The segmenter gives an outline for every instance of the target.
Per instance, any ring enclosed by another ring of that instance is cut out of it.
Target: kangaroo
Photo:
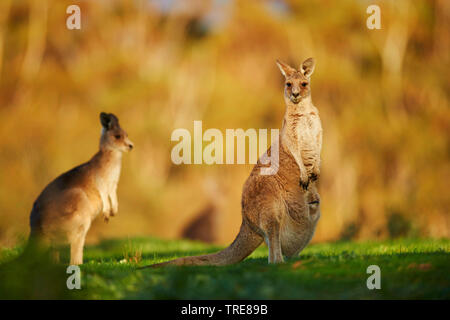
[[[315,181],[319,178],[320,162],[320,155],[322,140],[322,129],[318,111],[311,103],[310,77],[313,72],[315,64],[313,59],[309,58],[303,62],[298,71],[281,62],[277,61],[279,67],[286,80],[284,93],[286,109],[279,141],[274,143],[266,152],[270,155],[272,148],[279,148],[279,169],[274,175],[261,175],[260,169],[265,166],[260,158],[254,167],[243,187],[242,198],[242,222],[240,230],[236,238],[230,246],[216,253],[198,256],[184,257],[162,263],[141,267],[143,268],[173,265],[211,265],[222,266],[240,262],[253,252],[264,240],[269,248],[268,263],[280,263],[284,261],[284,256],[291,257],[298,254],[310,241],[314,233],[320,214],[320,200]]]
[[[30,242],[48,244],[53,247],[57,244],[70,243],[70,265],[78,265],[83,263],[83,249],[86,235],[93,220],[102,212],[105,222],[118,213],[118,202],[116,192],[121,169],[122,152],[129,152],[133,148],[133,144],[129,139],[127,133],[120,127],[118,118],[114,114],[101,112],[100,117],[102,128],[99,151],[87,162],[61,175],[51,182],[42,192],[34,203],[30,217],[30,225],[31,229]],[[56,260],[60,260],[56,254]]]
[[[282,62],[277,61],[278,66],[285,79],[285,90],[284,97],[286,105],[286,111],[281,132],[282,145],[290,152],[298,166],[300,171],[300,179],[299,183],[302,188],[306,190],[308,188],[309,182],[318,179],[320,172],[320,154],[322,146],[322,130],[320,118],[317,108],[313,105],[311,100],[310,77],[314,70],[315,63],[313,58],[309,58],[303,62],[298,71]]]

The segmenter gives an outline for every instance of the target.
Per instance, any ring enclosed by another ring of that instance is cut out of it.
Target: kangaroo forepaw
[[[318,174],[314,173],[311,173],[309,177],[310,180],[312,181],[316,181],[318,178]]]
[[[302,181],[300,178],[299,185],[301,187],[303,188],[301,189],[307,190],[309,185],[309,179],[306,179],[306,181]]]
[[[300,170],[300,173],[299,186],[303,188],[301,189],[307,190],[308,186],[310,182],[309,176],[308,175],[306,171],[307,170]]]
[[[310,179],[314,181],[318,179],[320,175],[320,164],[317,164],[313,166],[312,171],[310,175]]]

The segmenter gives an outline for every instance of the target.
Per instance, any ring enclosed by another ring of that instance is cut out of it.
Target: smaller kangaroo
[[[52,247],[65,243],[70,243],[70,265],[78,265],[83,263],[83,249],[86,235],[93,220],[102,212],[106,222],[118,213],[118,202],[116,192],[121,169],[122,153],[130,151],[133,147],[133,143],[129,140],[126,132],[120,127],[118,118],[112,113],[103,113],[99,114],[102,127],[99,151],[87,162],[76,167],[53,180],[42,192],[34,203],[30,217],[30,225],[31,229],[30,242],[35,242],[48,244]],[[57,254],[54,258],[59,259]]]

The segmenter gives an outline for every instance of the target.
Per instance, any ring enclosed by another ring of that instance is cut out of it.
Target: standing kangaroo
[[[285,78],[285,87],[284,94],[286,109],[279,142],[272,145],[266,153],[270,154],[272,148],[279,148],[279,169],[274,175],[260,175],[260,169],[264,166],[260,159],[254,167],[243,188],[242,201],[242,223],[239,233],[234,241],[230,246],[219,252],[211,254],[179,258],[174,260],[144,267],[157,267],[169,265],[227,265],[240,262],[253,252],[264,240],[268,246],[269,250],[268,263],[283,263],[283,255],[290,257],[298,254],[310,241],[314,233],[320,215],[319,196],[314,182],[319,176],[320,170],[320,155],[322,140],[322,130],[319,115],[311,100],[310,77],[313,72],[315,63],[310,57],[301,64],[299,71],[277,60],[278,66]]]
[[[70,246],[70,265],[83,264],[83,249],[86,235],[93,220],[97,217],[99,213],[103,213],[105,221],[118,213],[117,189],[121,168],[122,153],[129,151],[134,147],[127,134],[120,126],[118,118],[114,114],[100,113],[102,128],[99,151],[95,154],[91,160],[61,175],[51,182],[42,192],[34,203],[30,217],[30,224],[31,230],[30,241],[54,245],[68,242]]]

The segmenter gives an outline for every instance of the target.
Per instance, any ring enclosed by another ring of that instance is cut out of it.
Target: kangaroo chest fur
[[[116,190],[119,180],[121,168],[121,166],[119,162],[118,164],[112,165],[105,170],[106,174],[99,176],[98,179],[99,184],[98,185],[98,189],[100,193],[109,196]]]
[[[282,139],[284,144],[292,154],[297,153],[297,156],[303,160],[303,164],[308,168],[314,165],[314,164],[320,156],[319,136],[320,136],[322,130],[319,115],[317,110],[312,104],[306,106],[288,110],[284,119],[282,131]]]
[[[100,196],[101,202],[101,209],[96,214],[103,212],[109,212],[115,204],[117,186],[119,181],[121,169],[121,154],[115,155],[110,155],[104,158],[100,163],[100,168],[101,168],[95,176],[95,185]]]
[[[99,192],[101,196],[107,197],[111,197],[114,193],[117,187],[120,175],[121,168],[120,164],[116,166],[111,168],[108,171],[109,174],[103,175],[98,175],[96,178],[96,184],[98,191]]]

